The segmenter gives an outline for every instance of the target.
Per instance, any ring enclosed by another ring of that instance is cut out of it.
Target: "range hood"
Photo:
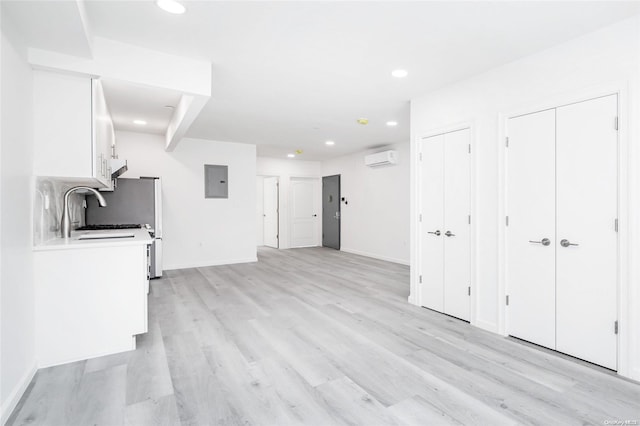
[[[112,178],[116,178],[118,177],[128,170],[127,161],[125,160],[120,159],[116,158],[112,158],[110,163],[112,168]]]

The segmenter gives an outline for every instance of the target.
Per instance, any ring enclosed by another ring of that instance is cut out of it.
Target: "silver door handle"
[[[429,231],[426,233],[437,235],[435,236],[440,236],[441,234],[442,233],[438,230],[434,231]]]
[[[451,237],[456,235],[450,232],[452,231],[446,231],[444,235],[448,237]]]
[[[565,239],[564,239],[560,241],[560,245],[563,247],[576,246],[580,245],[576,243],[571,243],[569,240]]]
[[[541,244],[544,246],[549,246],[551,242],[550,239],[546,238],[544,238],[540,241],[535,241],[529,240],[530,243]]]

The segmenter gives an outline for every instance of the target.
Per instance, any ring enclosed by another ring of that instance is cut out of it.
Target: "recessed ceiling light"
[[[334,141],[328,140],[330,141],[326,141],[325,144],[329,146],[333,146],[335,143]]]
[[[138,119],[134,120],[133,119],[133,123],[137,125],[146,125],[147,123],[147,121]]]
[[[394,77],[399,78],[403,78],[407,76],[408,74],[408,72],[406,70],[402,69],[398,69],[393,71],[392,71],[391,75]]]
[[[392,127],[397,126],[398,123],[395,121],[389,121],[385,123],[387,124],[385,125]]]
[[[290,158],[294,158],[295,156],[295,154],[291,153],[287,154],[287,157]]]
[[[184,5],[175,0],[157,0],[156,3],[157,6],[167,12],[174,14],[181,14],[185,13],[186,9]]]

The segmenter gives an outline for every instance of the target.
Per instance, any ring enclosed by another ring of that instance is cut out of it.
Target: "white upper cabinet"
[[[75,184],[84,184],[98,188],[109,187],[111,182],[110,155],[111,147],[115,140],[113,125],[107,106],[100,81],[86,76],[73,75],[37,70],[34,74],[34,128],[35,150],[34,175],[45,176]]]

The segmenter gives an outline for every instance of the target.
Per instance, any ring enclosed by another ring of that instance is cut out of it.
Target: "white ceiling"
[[[165,135],[168,124],[175,110],[167,107],[176,107],[181,97],[181,93],[174,91],[154,87],[142,86],[116,80],[102,79],[105,96],[116,129],[140,132],[160,134]],[[135,124],[133,120],[141,120],[146,121],[146,125]]]
[[[521,1],[473,2],[329,1],[248,2],[242,1],[184,1],[188,12],[183,15],[171,15],[157,8],[153,1],[89,1],[85,3],[91,32],[95,35],[178,55],[211,61],[213,69],[212,98],[188,132],[187,137],[258,144],[258,155],[282,157],[296,149],[304,149],[302,160],[322,160],[366,148],[409,140],[409,100],[424,93],[573,38],[640,12],[640,2]],[[409,70],[409,76],[401,80],[390,77],[390,72],[397,67]],[[127,104],[127,93],[111,96],[112,102],[121,106]],[[364,127],[355,122],[360,117],[368,118],[370,124]],[[399,121],[396,128],[388,128],[384,123],[389,120]],[[329,138],[337,143],[332,148],[323,144]],[[119,123],[128,121],[125,113]]]

